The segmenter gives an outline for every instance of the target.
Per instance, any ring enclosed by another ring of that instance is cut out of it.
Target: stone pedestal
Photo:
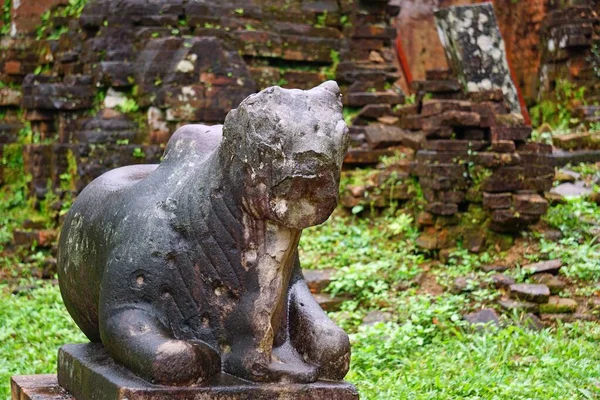
[[[59,351],[58,378],[54,375],[16,376],[12,379],[12,400],[126,400],[167,400],[171,399],[184,400],[265,400],[269,399],[288,400],[359,400],[358,392],[354,386],[345,382],[328,382],[322,381],[311,384],[257,384],[242,380],[226,374],[216,375],[207,385],[190,387],[174,387],[155,385],[146,382],[112,360],[101,344],[64,345]]]

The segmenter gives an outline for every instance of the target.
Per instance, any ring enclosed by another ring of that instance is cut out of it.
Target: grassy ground
[[[494,307],[498,291],[478,286],[467,293],[455,294],[448,291],[455,277],[468,275],[481,282],[489,281],[489,276],[479,270],[481,264],[509,260],[514,267],[511,271],[518,281],[526,281],[525,275],[520,273],[520,265],[544,257],[559,257],[568,263],[563,272],[569,284],[566,294],[599,295],[600,248],[596,243],[600,221],[600,211],[595,204],[580,199],[552,207],[543,226],[562,230],[565,238],[557,242],[547,242],[536,233],[517,238],[515,250],[504,253],[489,251],[475,256],[458,249],[445,265],[416,250],[414,243],[417,232],[410,214],[401,210],[374,218],[364,219],[338,212],[324,225],[307,230],[303,237],[301,258],[305,268],[334,268],[339,270],[339,279],[328,289],[334,293],[352,293],[352,300],[345,302],[341,310],[330,315],[350,333],[353,346],[352,367],[347,379],[358,386],[364,399],[600,399],[600,354],[597,350],[600,337],[600,325],[593,322],[563,323],[540,332],[523,329],[517,315],[504,317],[504,329],[492,328],[475,334],[461,319],[464,313],[486,307]],[[60,344],[85,341],[62,305],[58,288],[50,283],[30,279],[19,283],[38,287],[16,295],[11,294],[13,285],[0,284],[0,399],[9,397],[9,377],[14,374],[46,373],[55,371],[56,353]],[[386,311],[389,321],[369,326],[360,326],[361,319],[372,310]],[[0,269],[9,270],[11,265],[3,264]]]

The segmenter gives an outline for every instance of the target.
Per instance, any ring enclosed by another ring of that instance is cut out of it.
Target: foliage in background
[[[79,18],[85,6],[89,0],[69,0],[67,5],[59,7],[46,11],[41,17],[41,22],[37,29],[37,39],[39,40],[43,38],[50,40],[57,40],[65,33],[69,31],[68,26],[54,26],[52,23],[52,17],[65,17],[69,19]]]
[[[6,35],[10,32],[11,26],[11,16],[12,4],[12,0],[5,0],[1,8],[2,14],[0,21],[2,25],[0,28],[0,36]]]
[[[566,204],[559,204],[550,208],[544,219],[552,226],[560,230],[564,238],[557,242],[550,242],[542,239],[540,251],[552,258],[560,258],[567,264],[560,272],[570,277],[586,281],[600,281],[600,244],[598,240],[600,233],[600,207],[594,203],[581,198],[567,199]]]
[[[410,281],[420,272],[419,265],[423,262],[424,256],[418,253],[414,244],[418,232],[410,216],[401,212],[372,220],[335,214],[323,225],[310,228],[304,231],[300,244],[300,255],[303,268],[310,269],[325,269],[329,268],[338,270],[337,278],[330,287],[332,294],[347,293],[352,295],[354,304],[360,304],[366,308],[384,307],[389,305],[389,301],[400,283]]]
[[[585,87],[576,87],[576,85],[565,79],[560,79],[556,81],[556,87],[554,93],[554,99],[547,99],[542,101],[530,110],[533,124],[534,127],[539,127],[544,124],[548,124],[554,131],[568,131],[570,126],[579,122],[572,114],[573,106],[577,104],[585,104]]]

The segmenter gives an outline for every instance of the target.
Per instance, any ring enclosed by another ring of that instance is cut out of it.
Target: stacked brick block
[[[409,106],[397,111],[402,114],[398,125],[416,135],[423,135],[425,139],[416,155],[412,172],[418,177],[426,203],[425,212],[420,219],[429,240],[423,240],[421,244],[432,249],[450,247],[460,238],[460,233],[448,234],[447,227],[458,224],[460,215],[473,209],[473,205],[482,207],[486,214],[485,226],[495,232],[507,233],[519,231],[536,222],[546,211],[548,205],[542,194],[551,188],[554,171],[550,157],[551,146],[528,142],[532,129],[523,125],[520,118],[509,112],[501,91],[471,93],[468,100],[438,99],[425,100],[416,106]],[[439,235],[446,239],[438,240]]]

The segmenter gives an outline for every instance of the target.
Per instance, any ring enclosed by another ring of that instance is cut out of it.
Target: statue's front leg
[[[297,259],[290,289],[289,322],[289,328],[291,340],[295,348],[307,360],[319,366],[319,378],[333,380],[342,380],[349,370],[350,360],[350,344],[348,335],[329,318],[316,301],[310,291],[302,275],[298,258]]]
[[[137,308],[126,308],[101,312],[100,327],[102,342],[113,358],[124,365],[138,375],[154,383],[169,385],[186,385],[200,383],[219,372],[221,368],[220,357],[212,348],[200,341],[190,341],[176,340],[171,331],[164,326],[151,312]]]

